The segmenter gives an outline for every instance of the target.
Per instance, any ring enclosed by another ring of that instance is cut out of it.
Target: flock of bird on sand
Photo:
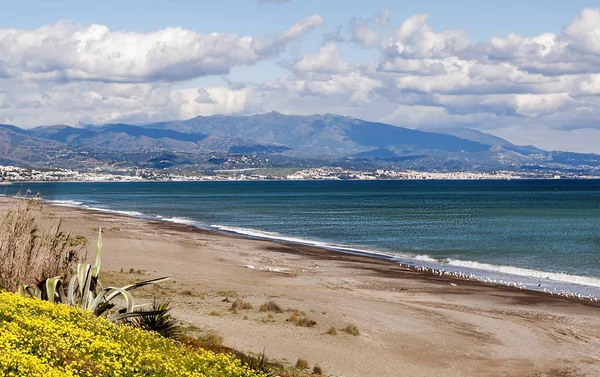
[[[457,279],[474,280],[482,281],[486,283],[503,285],[509,287],[513,287],[519,289],[530,289],[524,284],[520,282],[517,283],[508,281],[492,279],[487,277],[479,277],[473,274],[466,274],[462,272],[452,271],[448,271],[441,269],[436,269],[425,266],[417,266],[406,264],[400,264],[400,266],[428,274],[448,277]],[[550,290],[544,287],[541,291],[548,294],[569,298],[576,298],[582,300],[588,300],[595,303],[600,302],[600,298],[593,295],[581,295],[580,293],[563,291],[556,288]],[[537,287],[541,287],[541,283],[538,283]],[[451,285],[456,286],[456,284],[451,283]]]

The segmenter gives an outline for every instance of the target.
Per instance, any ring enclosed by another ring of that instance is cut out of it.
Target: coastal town
[[[271,172],[261,169],[257,172],[253,169],[225,170],[200,172],[169,172],[156,169],[126,169],[110,171],[91,170],[87,171],[80,171],[68,169],[51,169],[47,170],[0,165],[0,184],[8,184],[14,182],[120,182],[149,181],[217,181],[240,180],[288,180],[292,181],[305,180],[452,180],[496,180],[531,179],[598,179],[600,176],[568,173],[558,171],[549,173],[503,171],[481,172],[458,171],[454,172],[430,172],[410,170],[403,171],[387,170],[362,171],[337,167],[322,167],[297,170],[289,174],[282,173],[275,170]]]

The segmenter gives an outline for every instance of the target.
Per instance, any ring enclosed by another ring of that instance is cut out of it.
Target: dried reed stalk
[[[51,221],[47,226],[39,226],[40,222],[42,206],[38,199],[22,198],[16,206],[0,217],[0,288],[8,290],[16,290],[19,284],[35,284],[49,277],[70,275],[75,271],[77,264],[86,259],[84,248],[87,242],[86,237],[74,236],[62,230],[62,220]]]

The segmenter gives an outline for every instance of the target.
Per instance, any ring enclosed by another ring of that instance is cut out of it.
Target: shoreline
[[[180,183],[189,182],[197,183],[204,182],[231,182],[235,181],[248,182],[302,182],[335,181],[367,182],[388,181],[405,181],[409,182],[434,181],[494,181],[525,181],[529,180],[538,181],[542,180],[553,181],[579,181],[600,180],[600,176],[570,177],[561,178],[539,177],[522,177],[500,178],[432,178],[374,179],[376,180],[364,179],[341,178],[333,179],[289,179],[285,178],[257,179],[241,178],[231,179],[227,178],[215,179],[191,179],[153,180],[149,179],[113,180],[50,180],[46,181],[40,180],[28,180],[0,181],[0,185],[28,184],[59,183],[163,183],[176,182]]]
[[[149,291],[136,291],[135,296],[150,300],[157,295],[172,300],[173,313],[191,334],[202,336],[213,333],[223,337],[227,346],[251,353],[265,352],[271,359],[292,366],[298,358],[307,359],[311,365],[320,365],[328,376],[528,376],[594,376],[600,374],[600,329],[598,325],[598,305],[570,298],[552,296],[539,292],[432,274],[401,266],[390,260],[342,253],[313,246],[254,239],[165,221],[150,220],[78,208],[44,204],[42,222],[63,218],[64,230],[89,237],[88,255],[93,256],[97,227],[102,225],[104,242],[101,278],[103,284],[120,286],[138,280],[167,275],[173,279]],[[302,313],[317,323],[313,328],[301,327],[290,323],[291,313]],[[267,301],[276,301],[283,309],[282,313],[260,312],[259,307]],[[254,309],[231,311],[231,302],[236,299],[251,303]],[[361,333],[357,336],[348,335],[341,330],[349,324],[357,325]],[[4,197],[0,199],[0,211],[5,210],[16,199]],[[337,335],[328,335],[330,328],[337,329]]]
[[[251,229],[247,229],[225,226],[203,226],[194,220],[182,218],[175,222],[176,217],[166,218],[159,215],[152,215],[134,211],[122,211],[104,208],[84,206],[82,202],[67,200],[56,201],[43,199],[44,204],[135,218],[162,223],[183,225],[223,235],[231,235],[249,239],[287,244],[307,246],[349,255],[355,255],[391,261],[395,264],[420,271],[426,274],[443,276],[465,280],[472,280],[499,286],[539,292],[552,296],[564,297],[576,300],[587,301],[593,304],[600,305],[600,285],[596,282],[589,284],[574,280],[600,279],[584,275],[574,275],[561,272],[551,272],[507,265],[495,265],[467,260],[457,260],[455,265],[425,256],[425,260],[411,255],[374,250],[354,248],[349,246],[284,236],[278,238],[271,236],[258,234],[263,232]],[[468,267],[463,264],[479,265],[479,267]],[[251,231],[256,234],[244,233],[243,230]],[[510,273],[501,270],[514,269]],[[559,276],[558,280],[548,276]]]
[[[510,285],[489,280],[484,280],[482,276],[469,276],[465,274],[459,275],[452,271],[415,264],[420,261],[416,259],[411,262],[405,263],[393,255],[381,252],[312,244],[309,240],[304,242],[250,235],[232,231],[183,222],[171,221],[165,218],[139,213],[134,214],[116,210],[97,208],[87,208],[80,205],[62,204],[53,203],[49,200],[41,199],[45,206],[71,209],[91,214],[97,213],[112,216],[141,220],[165,229],[178,231],[204,234],[273,243],[269,249],[279,252],[288,252],[293,249],[298,254],[318,260],[341,260],[349,262],[356,261],[371,263],[378,261],[389,268],[391,272],[402,273],[411,272],[424,279],[430,279],[452,283],[460,282],[514,292],[532,293],[537,297],[544,297],[596,307],[600,307],[600,300],[595,296],[577,296],[576,292],[562,292],[565,294],[559,294],[544,290]],[[17,198],[0,194],[0,198],[8,198],[13,201]],[[593,286],[588,286],[581,284],[582,287],[597,288]],[[576,275],[569,275],[576,277],[587,277]],[[442,262],[435,262],[442,266]],[[520,275],[512,275],[513,278]],[[545,271],[535,270],[544,273]],[[382,270],[382,274],[387,275]]]
[[[375,253],[346,251],[342,249],[329,248],[297,242],[293,242],[259,237],[254,237],[232,232],[209,229],[187,224],[156,220],[148,220],[150,223],[166,229],[187,232],[197,232],[219,236],[273,243],[268,249],[279,253],[288,253],[305,257],[315,260],[334,260],[346,262],[357,262],[390,269],[387,272],[383,269],[375,269],[373,270],[386,277],[402,277],[407,274],[430,282],[437,282],[441,284],[458,283],[475,286],[496,289],[508,292],[517,292],[528,294],[537,299],[551,299],[600,308],[600,301],[594,301],[570,295],[558,295],[538,290],[510,286],[498,283],[488,282],[473,278],[444,274],[439,274],[440,270],[432,269],[422,271],[422,266],[400,263],[394,260],[394,257]],[[127,215],[115,215],[118,216],[131,217]],[[87,209],[77,208],[83,211]]]

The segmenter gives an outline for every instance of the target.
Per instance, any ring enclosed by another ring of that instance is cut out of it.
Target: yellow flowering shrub
[[[64,376],[154,376],[175,377],[179,376],[232,377],[260,376],[230,356],[186,347],[178,343],[149,332],[123,325],[116,325],[76,308],[31,298],[23,298],[13,293],[1,292],[0,297],[0,376],[57,377]]]

